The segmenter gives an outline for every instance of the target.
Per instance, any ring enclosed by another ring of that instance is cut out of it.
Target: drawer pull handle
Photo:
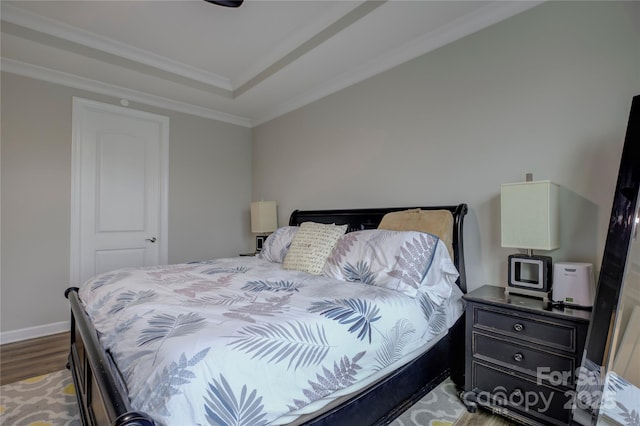
[[[512,400],[511,402],[516,405],[522,405],[524,397],[524,392],[520,389],[516,388],[515,390],[514,388],[512,395]],[[515,401],[513,398],[516,398]]]
[[[518,332],[520,332],[524,330],[524,326],[520,323],[517,323],[513,325],[514,330]]]
[[[522,353],[515,353],[513,357],[516,362],[520,362],[523,361],[524,357]]]

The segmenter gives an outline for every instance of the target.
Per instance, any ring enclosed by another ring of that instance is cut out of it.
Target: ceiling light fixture
[[[240,7],[244,0],[205,0],[205,1],[216,5],[235,8]]]

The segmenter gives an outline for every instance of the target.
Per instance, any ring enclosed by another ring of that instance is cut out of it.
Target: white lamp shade
[[[267,233],[275,231],[277,228],[277,221],[276,202],[272,201],[251,202],[251,231],[254,233]]]
[[[552,250],[559,247],[559,186],[549,181],[538,181],[507,184],[501,185],[501,242],[503,247],[508,247],[525,249]]]

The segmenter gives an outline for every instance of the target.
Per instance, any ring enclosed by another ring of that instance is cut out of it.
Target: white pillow
[[[417,296],[419,291],[428,294],[433,301],[439,304],[449,296],[458,274],[442,241],[435,235],[414,231],[397,231],[376,229],[352,232],[341,237],[328,259],[322,273],[330,277],[346,281],[355,281],[399,291],[413,297]]]
[[[283,268],[303,271],[317,275],[321,273],[327,258],[333,249],[339,239],[346,231],[348,225],[323,224],[311,222],[305,222],[300,225],[299,229],[294,236],[289,250],[284,260]]]
[[[297,226],[285,226],[278,229],[268,236],[263,245],[263,249],[258,256],[270,262],[281,263],[283,262],[289,250],[294,236],[299,229]]]

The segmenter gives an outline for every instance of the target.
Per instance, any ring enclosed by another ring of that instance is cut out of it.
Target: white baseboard
[[[14,330],[4,332],[0,332],[0,344],[11,343],[59,333],[69,331],[71,322],[67,321],[60,322]]]

